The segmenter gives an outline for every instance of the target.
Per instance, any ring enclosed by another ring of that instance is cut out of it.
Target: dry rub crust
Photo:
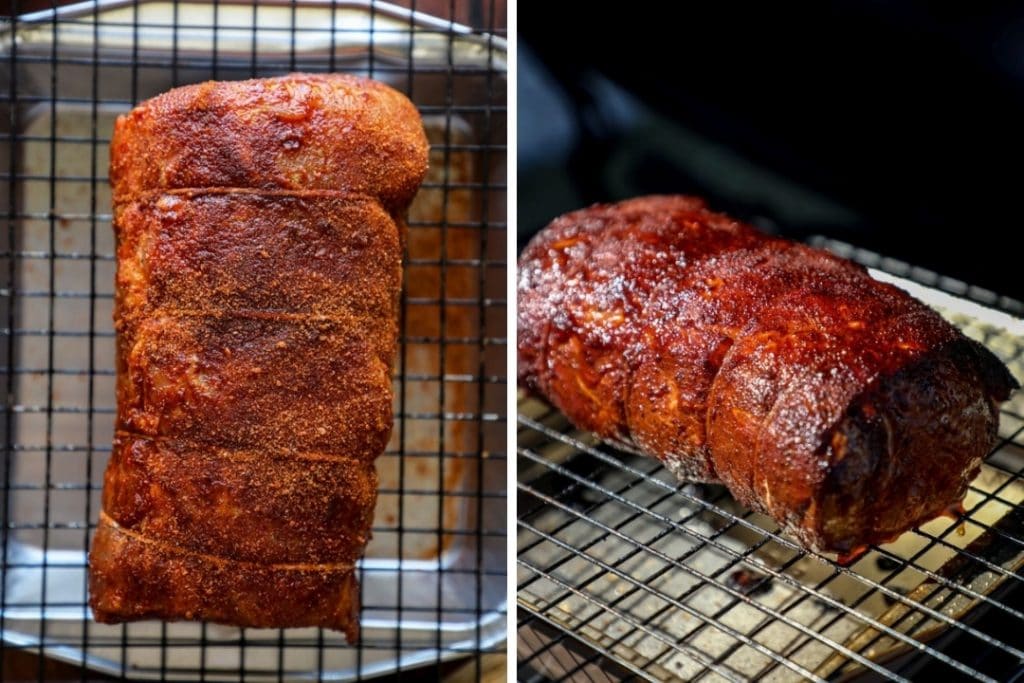
[[[342,455],[355,460],[372,460],[382,452],[390,435],[392,416],[390,367],[381,357],[382,340],[391,350],[395,333],[386,340],[371,337],[354,321],[304,317],[286,318],[273,314],[178,315],[148,318],[140,325],[118,380],[118,428],[142,435],[197,439],[212,446],[303,452],[316,451]]]
[[[379,199],[388,210],[405,211],[426,173],[428,144],[417,110],[405,96],[382,83],[354,76],[337,74],[293,74],[277,78],[224,82],[213,81],[177,88],[144,102],[116,122],[111,145],[110,177],[116,203],[134,199],[147,191],[186,188],[245,188],[303,190],[321,189],[364,194]]]
[[[372,462],[310,451],[299,456],[262,449],[241,450],[222,448],[183,439],[155,439],[120,432],[115,437],[111,459],[105,475],[103,511],[123,528],[176,547],[245,562],[354,564],[369,537],[378,478]]]
[[[578,425],[613,443],[626,443],[660,459],[681,478],[724,482],[740,502],[768,514],[809,547],[842,553],[888,539],[958,503],[995,438],[999,405],[1016,385],[1006,369],[989,351],[969,340],[929,308],[898,289],[872,279],[863,268],[825,252],[761,234],[687,197],[647,197],[610,205],[599,205],[558,218],[528,244],[519,262],[519,381],[548,399]]]
[[[145,619],[178,619],[199,620],[261,628],[316,626],[343,630],[351,642],[358,638],[358,587],[354,566],[343,564],[283,564],[240,562],[181,549],[123,529],[102,513],[90,557],[90,581],[91,605],[97,622],[108,623]]]
[[[117,292],[122,298],[122,311],[145,317],[165,307],[189,310],[241,309],[325,315],[361,314],[394,321],[402,270],[399,229],[392,217],[372,197],[324,191],[278,192],[213,189],[151,193],[117,208],[118,256]],[[384,338],[394,335],[381,331]]]
[[[105,479],[102,511],[90,558],[90,601],[97,621],[112,623],[140,619],[198,619],[249,627],[318,626],[342,630],[352,642],[358,637],[358,586],[353,569],[369,538],[378,483],[373,461],[386,447],[392,424],[391,368],[397,340],[397,301],[401,283],[402,215],[426,172],[427,143],[417,111],[406,98],[382,84],[349,76],[297,74],[283,78],[187,86],[152,99],[117,120],[110,154],[118,264],[114,319],[117,332],[117,435]]]

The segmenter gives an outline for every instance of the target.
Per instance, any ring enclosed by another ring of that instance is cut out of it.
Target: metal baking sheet
[[[17,100],[3,102],[2,128],[17,120],[17,130],[0,130],[0,158],[10,159],[12,139],[19,165],[12,170],[16,219],[12,282],[3,289],[4,314],[13,316],[4,355],[14,359],[10,452],[3,639],[19,646],[41,646],[46,655],[136,679],[161,677],[233,680],[242,669],[249,679],[310,676],[318,668],[331,680],[370,676],[489,647],[505,638],[505,460],[486,456],[504,451],[504,165],[504,154],[479,152],[504,144],[504,41],[382,3],[290,3],[242,4],[92,2],[60,9],[55,30],[50,11],[22,17],[17,39]],[[396,371],[396,425],[387,452],[377,461],[381,487],[373,538],[361,565],[363,648],[347,648],[339,634],[310,628],[266,631],[187,623],[93,624],[86,609],[86,537],[93,532],[112,432],[115,394],[112,307],[114,265],[107,148],[114,119],[136,102],[172,87],[211,78],[230,79],[332,69],[369,75],[413,94],[433,145],[429,177],[410,211],[402,349]],[[13,48],[9,32],[0,36],[5,54]],[[489,296],[498,302],[488,309],[479,302]]]

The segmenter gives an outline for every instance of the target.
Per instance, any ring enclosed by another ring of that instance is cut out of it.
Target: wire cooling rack
[[[480,677],[482,653],[504,651],[506,534],[505,433],[505,234],[506,96],[504,22],[493,2],[468,2],[467,25],[376,2],[177,2],[103,0],[20,14],[16,0],[0,36],[0,191],[6,211],[6,243],[1,258],[2,373],[7,395],[3,420],[2,525],[3,582],[0,586],[0,677],[29,652],[40,656],[33,678],[48,678],[51,659],[73,663],[81,680],[109,674],[134,679],[279,680],[301,678],[359,679],[429,664],[432,677],[448,659],[473,657],[472,673]],[[348,647],[338,633],[314,629],[261,630],[188,623],[143,622],[116,626],[94,624],[87,606],[85,561],[100,505],[100,488],[111,441],[115,395],[112,308],[114,262],[106,152],[115,116],[146,98],[186,82],[274,75],[294,71],[340,71],[372,76],[406,92],[420,108],[432,145],[430,174],[410,212],[401,344],[395,378],[395,431],[386,453],[377,461],[381,484],[372,541],[360,566],[363,637],[359,647]]]
[[[971,486],[960,518],[935,520],[869,552],[847,568],[832,557],[804,551],[769,519],[738,506],[723,487],[680,483],[656,461],[617,451],[574,429],[561,414],[537,400],[520,400],[518,423],[518,678],[527,681],[557,679],[596,681],[638,680],[923,680],[1016,680],[1024,674],[1024,483],[1024,399],[1020,392],[1002,408],[999,441]],[[839,243],[818,239],[818,244],[878,269],[873,274],[910,290],[1005,360],[1018,378],[1024,377],[1024,321],[1007,314],[1024,311],[1020,303]]]

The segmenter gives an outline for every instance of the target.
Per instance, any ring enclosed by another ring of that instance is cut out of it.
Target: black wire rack
[[[29,12],[15,0],[0,32],[0,192],[7,210],[0,309],[5,393],[2,521],[3,582],[0,586],[0,676],[47,680],[54,661],[69,663],[61,677],[200,680],[362,679],[422,667],[416,677],[435,677],[459,660],[479,679],[485,654],[503,652],[506,614],[505,352],[506,52],[502,3],[469,2],[468,25],[410,9],[377,2],[95,1]],[[363,640],[351,648],[338,633],[316,629],[263,630],[230,628],[211,624],[143,622],[113,626],[94,623],[87,605],[85,561],[100,506],[100,491],[112,435],[115,396],[112,312],[114,259],[107,149],[114,119],[136,103],[175,86],[208,79],[243,79],[293,71],[348,72],[378,78],[407,93],[420,109],[432,144],[430,173],[410,212],[401,342],[394,381],[396,425],[386,453],[379,459],[380,493],[371,543],[360,566]],[[449,2],[449,18],[466,8]]]
[[[1024,399],[1020,392],[1002,408],[999,441],[971,486],[960,518],[935,520],[869,552],[847,568],[832,557],[808,552],[781,533],[772,520],[736,505],[724,487],[679,482],[655,460],[618,451],[573,428],[561,414],[537,400],[520,399],[518,422],[518,679],[526,681],[719,680],[995,680],[1018,680],[1024,673]],[[1024,376],[1024,321],[1020,320],[1021,304],[838,242],[818,239],[818,244],[875,268],[876,277],[891,279],[934,307],[1008,363],[1017,378]]]

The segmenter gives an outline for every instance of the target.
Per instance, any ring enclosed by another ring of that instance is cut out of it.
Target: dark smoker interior
[[[820,3],[633,3],[578,15],[571,25],[552,19],[542,3],[522,3],[519,8],[519,246],[557,214],[586,205],[647,193],[690,193],[704,196],[712,207],[797,240],[824,234],[1016,299],[1024,299],[1018,245],[1024,132],[1024,7],[1014,2],[986,3],[984,7],[912,2],[837,2]]]

